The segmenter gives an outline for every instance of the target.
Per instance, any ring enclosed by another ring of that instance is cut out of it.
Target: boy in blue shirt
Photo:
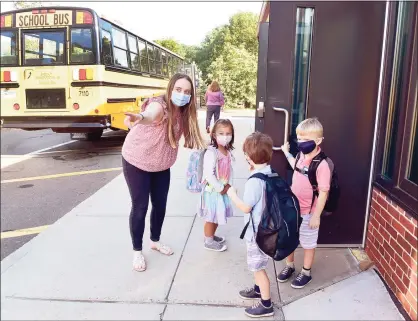
[[[250,219],[250,211],[252,215],[254,230],[251,222],[245,233],[245,237],[247,249],[247,259],[248,269],[254,273],[255,284],[252,288],[240,291],[239,294],[242,299],[261,299],[257,304],[249,308],[245,309],[245,314],[255,318],[273,316],[274,312],[270,294],[270,282],[266,270],[269,258],[265,253],[260,250],[256,242],[256,236],[253,231],[257,231],[266,202],[266,197],[265,193],[266,183],[260,179],[256,178],[250,178],[245,185],[244,195],[242,200],[236,195],[236,191],[232,186],[227,192],[232,202],[243,212],[249,215],[244,215],[244,224],[247,224]],[[268,165],[272,157],[273,140],[268,136],[257,131],[246,138],[243,149],[246,159],[250,166],[251,175],[256,173],[271,174],[272,172],[270,165]]]

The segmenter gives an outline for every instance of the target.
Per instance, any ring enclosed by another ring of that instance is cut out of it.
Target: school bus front
[[[58,132],[97,131],[107,127],[108,119],[96,112],[102,104],[98,90],[82,87],[71,87],[72,82],[92,81],[100,75],[97,52],[95,48],[95,42],[94,13],[86,10],[52,9],[36,9],[36,10],[12,12],[1,16],[1,114],[3,127],[29,129],[51,128]]]
[[[8,12],[1,15],[1,116],[2,126],[8,128],[36,129],[50,128],[56,132],[86,133],[99,137],[105,128],[128,130],[123,122],[125,112],[137,112],[145,97],[160,94],[165,91],[170,76],[181,69],[183,62],[182,58],[155,43],[146,40],[97,15],[90,9],[61,7],[58,9],[48,8]]]

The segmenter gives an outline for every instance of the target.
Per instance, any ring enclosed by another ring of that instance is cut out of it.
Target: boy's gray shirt
[[[256,178],[250,178],[245,185],[243,200],[244,203],[252,208],[252,215],[254,223],[254,230],[257,231],[262,215],[266,203],[266,199],[265,194],[266,184],[263,180]],[[254,236],[252,222],[250,222],[248,226],[247,230],[245,234],[245,239],[248,241],[252,241]],[[272,173],[271,167],[272,166],[268,165],[260,169],[252,171],[251,175],[256,174],[254,173],[270,174]],[[250,213],[244,215],[244,224],[247,224],[250,220]]]

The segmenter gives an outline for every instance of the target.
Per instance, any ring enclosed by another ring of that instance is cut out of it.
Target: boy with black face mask
[[[299,201],[303,221],[300,228],[300,243],[304,251],[304,258],[303,267],[301,271],[291,284],[292,287],[298,289],[305,287],[312,279],[311,272],[311,268],[314,258],[317,243],[320,221],[320,217],[328,197],[330,187],[331,173],[329,166],[325,161],[321,162],[316,173],[317,178],[319,195],[312,204],[313,189],[308,178],[308,171],[309,165],[314,157],[318,155],[321,151],[320,145],[323,140],[323,127],[317,118],[310,118],[301,122],[296,129],[298,147],[300,154],[297,161],[289,151],[289,144],[287,141],[281,148],[289,163],[295,170],[293,176],[291,189]],[[286,282],[292,275],[295,271],[294,258],[294,252],[286,260],[286,266],[278,276],[278,282]]]

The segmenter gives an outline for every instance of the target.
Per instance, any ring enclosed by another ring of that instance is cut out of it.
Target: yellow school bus
[[[152,41],[146,40],[104,17],[99,17],[96,12],[88,8],[68,7],[43,7],[32,9],[25,9],[1,13],[1,123],[3,128],[18,128],[26,130],[33,130],[51,128],[54,132],[71,133],[73,138],[80,135],[90,140],[99,139],[105,129],[127,129],[123,123],[125,111],[137,112],[144,99],[165,91],[170,75],[183,70],[184,64],[183,58]]]

